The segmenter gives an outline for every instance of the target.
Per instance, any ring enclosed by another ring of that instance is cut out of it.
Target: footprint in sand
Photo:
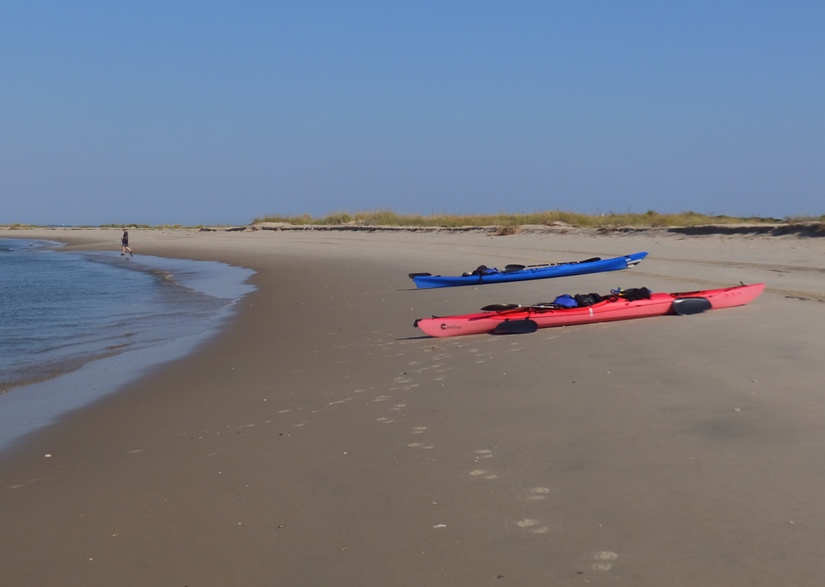
[[[499,476],[486,470],[480,469],[476,469],[472,471],[471,470],[470,475],[476,477],[480,477],[488,480],[497,479]]]
[[[601,551],[594,554],[593,557],[596,561],[592,566],[593,570],[602,571],[607,571],[611,570],[618,559],[618,554],[608,551]]]
[[[518,526],[531,532],[537,534],[545,534],[550,530],[546,526],[542,526],[539,520],[533,519],[525,519],[518,522],[517,523]]]
[[[543,487],[536,487],[531,489],[527,498],[528,500],[532,500],[536,501],[545,499],[550,490],[549,488]]]

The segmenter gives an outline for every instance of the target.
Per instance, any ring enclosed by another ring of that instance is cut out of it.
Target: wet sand
[[[505,585],[766,586],[818,584],[825,513],[825,389],[825,239],[787,237],[549,234],[505,236],[441,233],[136,231],[130,234],[135,253],[222,261],[255,269],[256,291],[243,298],[236,318],[223,333],[186,358],[156,368],[117,393],[64,418],[0,458],[0,568],[4,585],[120,586],[333,585]],[[547,302],[562,293],[602,292],[620,286],[679,291],[740,283],[766,282],[766,292],[749,306],[700,314],[545,330],[526,335],[428,339],[411,325],[418,316],[472,311],[492,302]],[[479,266],[573,260],[643,251],[651,253],[641,265],[627,271],[533,282],[435,290],[413,290],[407,272],[457,273]],[[113,248],[117,230],[37,231],[25,237],[58,239],[80,248]]]

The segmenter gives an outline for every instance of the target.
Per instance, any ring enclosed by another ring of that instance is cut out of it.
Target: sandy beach
[[[825,366],[825,238],[724,235],[686,236],[657,231],[606,235],[596,233],[492,235],[481,233],[418,232],[130,230],[132,249],[141,254],[224,262],[253,269],[256,291],[244,297],[227,329],[186,358],[159,366],[101,401],[67,416],[0,457],[0,574],[4,586],[451,586],[509,585],[758,586],[819,585],[825,520]],[[682,291],[739,284],[766,282],[765,293],[749,306],[698,314],[544,330],[524,335],[431,339],[412,326],[415,318],[473,311],[493,302],[549,302],[557,295],[646,286],[655,291]],[[459,273],[476,267],[568,261],[649,251],[643,264],[626,271],[542,281],[437,290],[414,290],[408,272]],[[112,249],[117,229],[0,231],[0,235],[61,240],[71,249]]]

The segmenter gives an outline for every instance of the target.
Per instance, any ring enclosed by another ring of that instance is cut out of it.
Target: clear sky
[[[825,1],[499,0],[333,1],[5,0],[0,11],[0,221],[36,224],[242,224],[266,215],[310,215],[390,209],[402,213],[513,213],[558,210],[591,213],[659,211],[775,217],[825,214]]]

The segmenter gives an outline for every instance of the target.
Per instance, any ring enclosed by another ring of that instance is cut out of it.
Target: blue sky
[[[0,9],[0,222],[43,224],[243,224],[257,217],[392,209],[401,213],[511,213],[560,210],[590,213],[659,211],[775,217],[825,214],[825,3],[818,1],[484,1],[152,1],[6,1]]]

